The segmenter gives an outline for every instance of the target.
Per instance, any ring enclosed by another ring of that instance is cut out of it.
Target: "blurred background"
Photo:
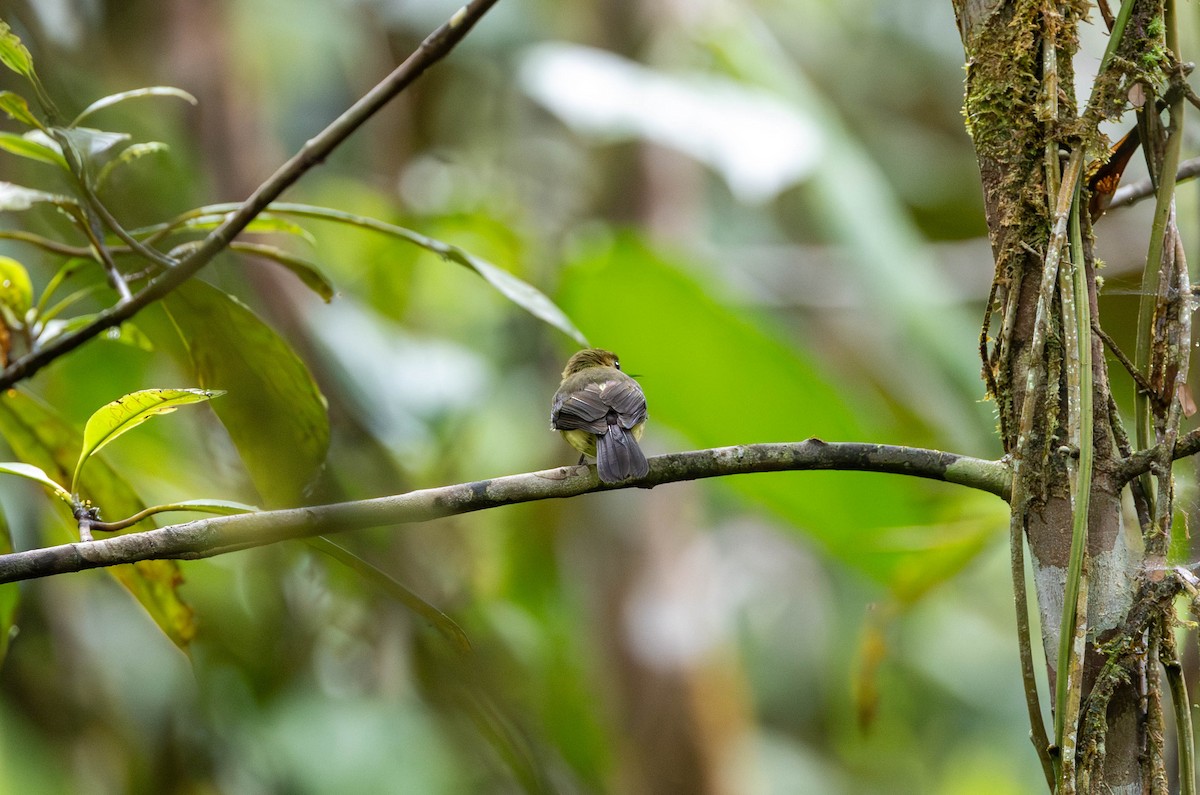
[[[811,472],[745,476],[526,505],[337,538],[458,621],[472,643],[469,654],[339,563],[294,542],[183,564],[182,597],[194,608],[197,635],[183,654],[111,578],[97,571],[23,584],[18,627],[0,674],[0,787],[12,792],[143,793],[1026,793],[1042,785],[1029,738],[1015,645],[1005,506],[991,495],[895,476]],[[648,454],[759,441],[867,441],[933,447],[991,459],[1001,454],[979,373],[978,332],[993,271],[972,147],[962,125],[962,51],[950,3],[792,0],[600,0],[579,3],[503,0],[456,50],[283,197],[374,217],[458,246],[525,280],[553,298],[594,345],[614,349],[648,394]],[[321,265],[338,292],[328,305],[275,265],[226,254],[203,271],[205,281],[240,298],[292,344],[328,401],[331,447],[305,503],[358,499],[575,463],[576,455],[548,427],[549,402],[575,341],[514,305],[471,271],[388,236],[318,221],[302,221],[315,239],[279,242]],[[276,166],[411,53],[458,6],[441,0],[0,0],[0,14],[29,46],[49,91],[68,117],[102,95],[147,85],[179,86],[200,101],[136,100],[96,115],[94,125],[170,145],[114,176],[104,198],[127,226],[149,225],[201,204],[243,200]],[[102,454],[145,502],[217,497],[264,504],[224,429],[208,409],[188,410],[144,426]],[[156,349],[95,340],[22,385],[80,427],[95,408],[138,388],[197,385],[171,355],[170,323],[156,307],[135,319]],[[1111,286],[1101,310],[1118,341],[1130,341],[1137,301],[1121,275],[1140,271],[1148,207],[1111,212],[1097,231]],[[20,549],[60,539],[64,523],[36,486],[0,481],[0,497]],[[61,260],[5,240],[0,252],[24,261],[37,287],[48,282]],[[0,152],[0,179],[41,188],[46,168]],[[54,229],[49,210],[0,217],[4,228]]]

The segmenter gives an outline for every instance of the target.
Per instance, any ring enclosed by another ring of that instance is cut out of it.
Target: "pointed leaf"
[[[198,100],[191,94],[181,89],[168,86],[153,86],[116,93],[97,100],[84,109],[72,122],[69,126],[74,128],[86,117],[100,110],[130,99],[145,97],[165,96],[183,99],[193,106],[198,104]]]
[[[72,492],[81,469],[88,458],[110,442],[154,416],[172,412],[181,406],[209,400],[225,393],[218,390],[186,389],[148,389],[128,394],[94,412],[85,426],[84,441],[72,481]]]
[[[0,110],[14,120],[35,128],[42,129],[43,125],[33,114],[30,110],[27,102],[22,96],[10,91],[0,91]]]
[[[237,242],[233,242],[229,247],[234,250],[251,255],[269,259],[285,267],[295,275],[311,290],[319,296],[327,303],[331,301],[335,294],[333,286],[315,264],[274,246]]]
[[[16,34],[12,32],[8,24],[0,19],[0,62],[16,73],[32,78],[34,74],[32,56]]]
[[[0,397],[0,433],[17,457],[50,473],[51,478],[66,483],[74,460],[74,451],[80,449],[82,441],[78,432],[49,406],[18,390],[9,390]],[[182,579],[177,561],[162,560],[110,567],[106,570],[139,601],[159,627],[177,646],[186,651],[188,644],[195,634],[195,623],[191,608],[179,598],[178,589]],[[130,516],[141,510],[142,504],[127,482],[102,458],[97,457],[82,476],[79,485],[81,494],[103,499],[103,510],[115,516]],[[67,529],[74,526],[70,508],[64,505],[57,511],[64,520],[45,541],[49,543],[62,543],[79,540]]]
[[[19,462],[1,462],[0,467],[0,473],[20,476],[40,483],[50,488],[52,492],[68,505],[73,505],[72,496],[70,492],[52,479],[40,468],[32,465]]]
[[[5,182],[0,182],[0,211],[21,211],[29,209],[36,203],[43,202],[50,203],[61,206],[72,206],[77,204],[69,197],[58,194],[54,194]]]
[[[162,301],[186,348],[197,380],[201,385],[220,385],[230,393],[213,408],[226,428],[260,493],[269,506],[296,504],[323,463],[329,442],[329,423],[325,400],[306,365],[280,336],[239,301],[204,283],[192,279]]]
[[[31,140],[27,137],[8,132],[0,132],[0,148],[13,154],[29,159],[55,165],[67,171],[68,166],[61,154],[58,147],[51,147],[42,142]]]
[[[534,316],[559,329],[586,346],[586,338],[565,313],[541,291],[512,274],[455,246],[424,236],[405,228],[353,214],[300,204],[278,203],[270,205],[272,212],[319,218],[354,225],[400,238],[473,270],[507,298]]]
[[[232,515],[257,512],[261,510],[256,506],[234,501],[214,499],[198,499],[177,502],[154,507],[155,512],[182,511],[187,511],[221,515]]]
[[[126,148],[115,158],[104,165],[98,174],[96,180],[97,186],[103,185],[116,167],[127,164],[144,156],[167,151],[169,148],[165,143],[152,141],[133,144]]]

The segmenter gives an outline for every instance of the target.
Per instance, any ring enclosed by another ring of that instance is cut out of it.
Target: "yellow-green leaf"
[[[33,140],[27,137],[8,132],[0,132],[0,148],[11,153],[25,158],[57,166],[68,171],[68,165],[57,147],[48,146],[42,142]]]
[[[51,474],[51,478],[66,483],[75,452],[81,447],[80,434],[48,405],[18,390],[9,390],[0,397],[0,433],[18,458]],[[185,651],[196,630],[192,609],[179,597],[178,588],[182,580],[177,562],[163,560],[110,567],[107,571],[137,599],[164,634]],[[77,484],[81,493],[101,501],[103,510],[113,516],[130,516],[141,510],[143,505],[128,483],[101,458],[96,458]],[[63,543],[79,539],[71,531],[73,520],[70,508],[55,501],[63,521],[57,528],[51,522],[45,543]]]
[[[111,441],[154,416],[171,412],[183,405],[206,401],[225,393],[218,390],[188,389],[148,389],[128,394],[96,411],[89,419],[85,426],[83,446],[72,479],[72,492],[77,481],[81,469],[88,458]]]
[[[0,302],[9,308],[17,318],[22,318],[32,305],[32,287],[27,271],[21,262],[9,257],[0,256]]]
[[[16,73],[32,78],[34,73],[33,69],[32,56],[16,34],[12,32],[7,23],[0,21],[0,62]]]
[[[0,110],[14,120],[42,130],[43,126],[30,110],[27,102],[22,96],[10,91],[0,91]]]
[[[73,502],[71,493],[52,479],[39,467],[29,464],[18,462],[0,462],[0,473],[14,475],[33,480],[50,488],[53,493],[67,504],[71,506]]]

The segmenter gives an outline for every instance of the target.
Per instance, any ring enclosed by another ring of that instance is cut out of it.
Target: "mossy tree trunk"
[[[1077,25],[1089,11],[1086,3],[1050,3],[1031,0],[953,0],[967,61],[965,116],[977,151],[995,267],[993,292],[981,339],[985,378],[997,406],[1002,442],[1013,464],[1012,535],[1016,597],[1033,737],[1051,788],[1057,791],[1154,792],[1166,781],[1157,659],[1162,656],[1172,688],[1176,687],[1171,596],[1175,591],[1163,569],[1172,513],[1170,466],[1178,425],[1190,326],[1170,291],[1189,284],[1175,233],[1171,193],[1181,119],[1182,72],[1168,46],[1168,21],[1162,2],[1128,2],[1109,24],[1112,40],[1091,98],[1081,111],[1074,98],[1072,59],[1077,50]],[[1113,401],[1099,324],[1091,229],[1103,193],[1107,146],[1097,124],[1126,110],[1131,95],[1141,101],[1138,130],[1158,185],[1162,221],[1148,255],[1145,351],[1139,346],[1142,392],[1136,446],[1160,464],[1158,478],[1130,479],[1134,455]],[[1028,637],[1023,561],[1025,543],[1030,554],[1051,698],[1051,730],[1043,728]],[[1138,526],[1127,531],[1120,495],[1131,484]]]

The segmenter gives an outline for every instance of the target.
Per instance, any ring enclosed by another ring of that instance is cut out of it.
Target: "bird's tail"
[[[619,482],[627,479],[644,477],[648,473],[649,467],[648,462],[632,433],[616,423],[609,425],[606,433],[598,435],[596,457],[598,474],[601,481],[607,483]]]

